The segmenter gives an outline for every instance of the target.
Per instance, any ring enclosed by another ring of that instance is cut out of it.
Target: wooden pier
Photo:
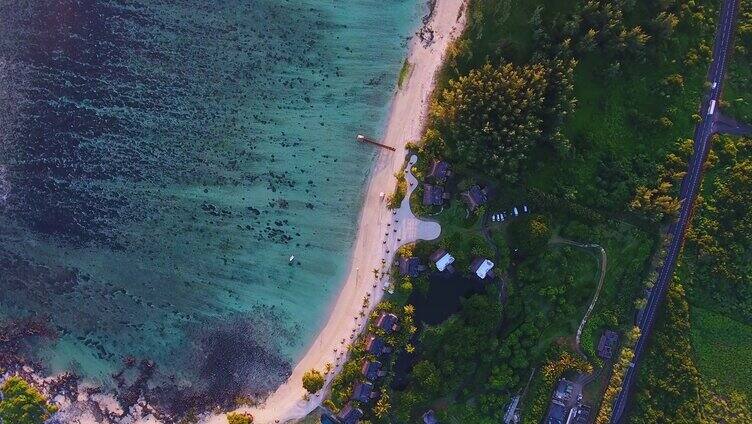
[[[393,147],[377,142],[361,134],[358,134],[356,138],[357,141],[365,143],[369,143],[375,145],[379,147],[393,151],[397,150]]]

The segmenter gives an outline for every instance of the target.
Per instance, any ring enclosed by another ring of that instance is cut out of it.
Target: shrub
[[[551,230],[544,216],[540,215],[535,215],[513,222],[509,227],[509,234],[512,247],[519,249],[524,254],[536,254],[543,250],[551,236]]]
[[[3,399],[0,403],[0,422],[18,424],[40,424],[47,420],[51,414],[57,411],[57,407],[48,403],[41,393],[35,388],[30,385],[22,378],[15,376],[8,379],[0,388],[3,395]]]
[[[304,374],[302,378],[303,387],[310,393],[312,394],[317,392],[323,388],[325,380],[323,375],[319,370],[311,369]]]
[[[249,424],[253,423],[253,416],[249,414],[245,413],[230,413],[227,417],[229,424]]]

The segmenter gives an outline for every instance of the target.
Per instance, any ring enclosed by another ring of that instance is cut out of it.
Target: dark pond
[[[416,289],[408,299],[408,303],[415,306],[415,320],[419,329],[412,339],[412,344],[417,345],[423,326],[433,326],[438,325],[460,310],[461,299],[482,292],[486,283],[480,279],[455,273],[442,273],[434,272],[429,277],[429,291],[424,295]],[[408,375],[413,366],[419,359],[418,355],[402,351],[398,356],[394,368],[395,377],[391,386],[396,390],[400,390],[406,387]]]

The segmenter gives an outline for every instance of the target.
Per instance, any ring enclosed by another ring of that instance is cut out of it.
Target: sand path
[[[364,298],[369,297],[372,308],[383,296],[383,285],[389,277],[375,278],[373,269],[386,271],[400,245],[420,239],[433,239],[439,236],[440,228],[436,223],[420,221],[410,211],[408,195],[397,212],[389,211],[379,193],[392,193],[396,182],[395,173],[404,171],[406,142],[417,140],[421,137],[435,78],[449,43],[459,35],[464,27],[464,0],[437,0],[434,11],[427,25],[433,32],[433,41],[426,46],[417,35],[412,38],[408,59],[414,68],[393,100],[383,143],[396,148],[396,153],[381,148],[372,168],[361,213],[348,276],[332,308],[327,322],[287,380],[258,407],[240,409],[253,415],[257,424],[292,422],[306,416],[320,405],[330,384],[335,372],[327,374],[325,389],[308,400],[304,399],[305,391],[302,386],[302,375],[309,369],[324,370],[326,363],[332,364],[336,373],[344,361],[347,344],[352,341],[363,328],[365,319],[361,317]],[[226,424],[225,415],[213,415],[203,420],[206,424]],[[411,173],[407,172],[410,193],[418,184]],[[407,166],[407,171],[417,158],[413,155]]]

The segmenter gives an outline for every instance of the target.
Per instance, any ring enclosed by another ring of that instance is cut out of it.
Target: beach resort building
[[[385,343],[382,339],[373,335],[369,335],[366,339],[366,350],[371,354],[378,356],[385,354],[390,352],[391,350]]]
[[[471,211],[475,211],[479,207],[485,204],[488,200],[488,195],[486,187],[482,189],[477,185],[473,185],[469,190],[462,193],[461,195],[468,207]]]
[[[439,181],[444,181],[447,177],[451,176],[451,172],[449,164],[445,161],[441,160],[437,160],[432,163],[431,167],[427,176]]]
[[[426,267],[421,263],[419,258],[415,257],[404,258],[400,256],[397,261],[397,264],[400,274],[404,276],[416,277],[421,273],[419,272],[425,271]]]
[[[612,357],[618,343],[619,336],[616,332],[609,330],[605,330],[600,339],[597,348],[597,352],[598,356],[605,360],[610,360]]]
[[[363,411],[359,409],[352,406],[353,405],[349,403],[344,406],[337,416],[339,423],[344,424],[357,424],[363,415]]]
[[[376,326],[381,329],[388,333],[398,330],[398,319],[395,314],[382,312],[379,316],[376,322]]]
[[[450,255],[447,251],[443,249],[439,249],[430,256],[430,260],[435,263],[436,268],[440,271],[444,271],[448,267],[455,261],[455,258]]]
[[[423,205],[428,206],[442,206],[444,201],[446,197],[448,197],[444,191],[444,188],[440,186],[428,184],[424,184],[423,199]]]
[[[357,382],[354,387],[351,399],[363,403],[369,403],[374,393],[373,388],[373,384],[369,382]]]
[[[382,371],[382,366],[381,362],[377,361],[372,361],[364,360],[362,364],[361,370],[363,375],[366,379],[370,381],[374,381],[379,378],[385,375],[385,372]]]
[[[472,261],[470,266],[470,270],[477,275],[481,279],[485,279],[487,276],[493,279],[494,275],[491,269],[494,267],[494,263],[488,259],[482,258],[477,258]]]

